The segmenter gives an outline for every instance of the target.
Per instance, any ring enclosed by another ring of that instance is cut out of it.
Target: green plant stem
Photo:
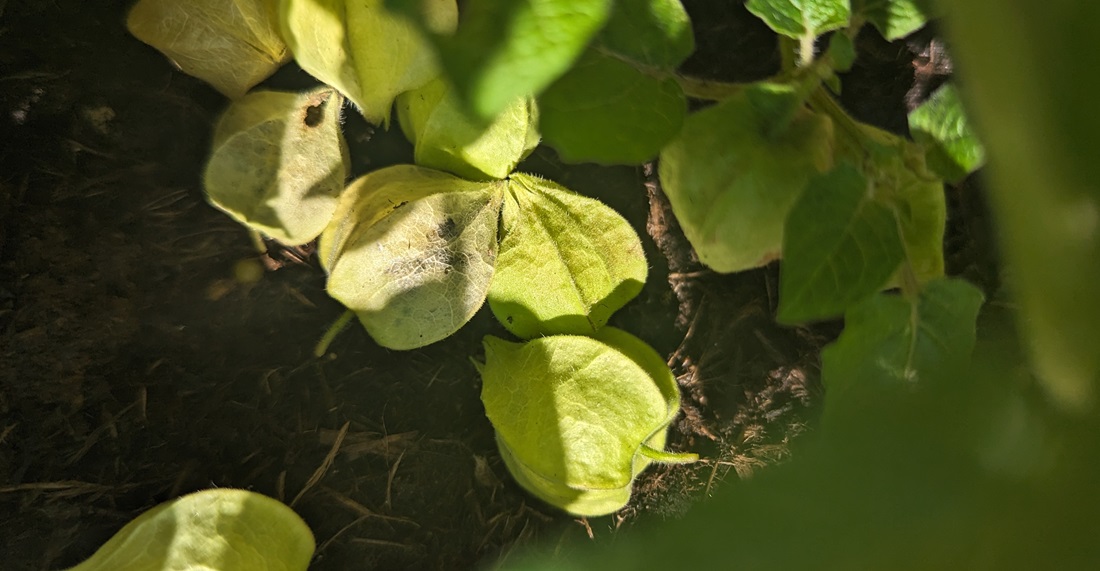
[[[781,35],[778,40],[779,50],[780,56],[781,72],[785,74],[793,72],[797,68],[798,52],[798,44],[791,38]]]
[[[710,80],[677,74],[673,76],[685,94],[689,97],[702,100],[721,101],[734,96],[742,92],[752,84]],[[832,72],[827,61],[820,59],[813,62],[808,66],[787,70],[765,82],[773,82],[800,81],[816,76],[812,81],[818,82]]]
[[[323,356],[332,342],[347,326],[355,315],[351,309],[347,310],[332,324],[319,341],[314,350],[314,356],[319,357]]]
[[[258,253],[262,255],[267,253],[268,251],[267,247],[261,234],[254,230],[249,229],[249,235],[252,242]]]
[[[862,130],[854,119],[839,105],[828,91],[824,87],[819,87],[809,96],[809,105],[815,110],[828,116],[837,128],[837,134],[843,137],[843,142],[855,148],[864,148],[863,141],[865,137]]]
[[[643,444],[640,449],[641,454],[657,462],[682,464],[695,462],[699,460],[698,454],[692,453],[679,453],[660,450],[655,449],[647,445]]]
[[[745,88],[745,84],[708,80],[681,75],[674,75],[675,79],[683,91],[685,95],[694,99],[720,101],[738,94]]]
[[[814,61],[814,52],[816,35],[811,32],[802,35],[799,39],[798,48],[798,67],[802,68],[811,66]]]

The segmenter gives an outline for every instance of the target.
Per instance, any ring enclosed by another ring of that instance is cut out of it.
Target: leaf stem
[[[348,309],[328,328],[319,341],[314,350],[314,357],[320,357],[324,356],[330,345],[335,339],[347,326],[355,315],[353,311]]]
[[[664,451],[655,449],[643,443],[640,449],[642,455],[655,461],[665,463],[674,463],[678,464],[691,463],[695,462],[699,460],[698,454],[692,453],[681,453]]]
[[[845,137],[845,141],[855,147],[862,148],[865,135],[862,130],[853,118],[840,106],[826,89],[819,87],[810,95],[809,102],[810,106],[819,112],[828,116],[839,128]]]
[[[813,63],[815,54],[815,45],[816,35],[812,31],[804,34],[799,38],[798,57],[798,67],[808,67]]]
[[[686,96],[696,99],[715,101],[720,101],[736,95],[745,89],[745,84],[703,79],[677,74],[673,76]]]
[[[263,237],[258,231],[250,229],[248,231],[253,245],[259,254],[263,255],[267,253],[268,249]]]

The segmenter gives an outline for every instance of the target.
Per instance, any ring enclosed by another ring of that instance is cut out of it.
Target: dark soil
[[[811,426],[819,397],[817,354],[839,327],[785,328],[775,325],[776,267],[732,276],[715,275],[698,265],[669,212],[650,165],[645,168],[566,166],[542,148],[522,167],[610,203],[634,224],[645,241],[652,270],[644,293],[613,320],[666,354],[684,390],[684,411],[669,439],[673,448],[698,451],[705,460],[693,466],[654,467],[640,479],[634,502],[618,515],[578,521],[524,494],[505,472],[479,399],[479,380],[469,358],[480,354],[483,334],[506,334],[485,310],[453,338],[412,352],[382,350],[357,326],[342,334],[323,359],[311,356],[316,341],[343,309],[324,292],[324,276],[315,259],[275,247],[261,257],[242,228],[205,203],[199,179],[214,120],[226,101],[205,85],[174,70],[161,55],[128,35],[122,22],[129,0],[0,2],[0,392],[0,562],[10,571],[57,569],[77,564],[141,511],[187,492],[214,487],[243,487],[289,502],[314,530],[318,546],[313,569],[466,569],[529,543],[594,535],[598,540],[642,517],[677,517],[712,490],[789,456],[789,441]],[[700,51],[684,67],[693,74],[721,79],[756,80],[775,71],[774,36],[737,3],[684,2],[695,18]],[[844,83],[857,117],[903,132],[907,95],[943,74],[913,74],[932,36],[911,43],[867,39],[870,54]],[[412,158],[399,130],[370,134],[360,119],[348,117],[349,143],[358,161],[355,173]],[[953,269],[987,275],[964,252],[986,233],[964,229],[951,233],[961,254]],[[272,81],[307,84],[308,76],[290,66]],[[980,201],[955,197],[952,202],[980,213]],[[239,277],[261,265],[266,271],[257,283]]]

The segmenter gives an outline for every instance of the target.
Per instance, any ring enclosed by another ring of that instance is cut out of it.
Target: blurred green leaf
[[[311,531],[298,515],[284,504],[260,494],[237,489],[213,489],[194,493],[159,505],[144,513],[121,529],[89,559],[69,571],[163,571],[189,569],[216,571],[306,571],[316,546]]]
[[[845,72],[850,70],[856,58],[856,53],[853,39],[846,34],[842,33],[837,33],[830,36],[827,51],[828,56],[832,59],[833,68],[837,71],[841,72]],[[839,93],[840,89],[833,89],[834,92]]]
[[[799,38],[805,35],[817,36],[829,31],[848,26],[851,10],[849,0],[749,0],[746,4],[747,9],[760,18],[770,27],[778,33],[794,38]]]
[[[1036,370],[1050,394],[1068,409],[1094,412],[1100,379],[1100,301],[1095,294],[1100,275],[1100,165],[1096,135],[1100,130],[1095,98],[1100,83],[1093,70],[1100,68],[1100,52],[1092,47],[1094,31],[1100,24],[1100,4],[1089,2],[1042,2],[973,0],[943,4],[946,28],[958,70],[968,78],[964,88],[978,131],[988,152],[988,180],[996,227],[1020,311],[1020,325]],[[1005,57],[1006,46],[1011,46],[1012,57]]]
[[[925,2],[917,0],[852,0],[852,9],[856,14],[860,15],[873,25],[885,39],[892,41],[909,35],[923,27],[932,15]]]
[[[660,79],[642,72],[621,60],[590,49],[572,69],[548,88],[539,98],[540,128],[547,142],[554,147],[566,162],[595,162],[607,164],[640,164],[655,157],[661,149],[680,129],[687,111],[686,100],[678,83],[672,78]]]
[[[322,87],[302,94],[268,91],[260,91],[249,94],[231,104],[219,121],[215,129],[212,154],[204,171],[203,182],[207,197],[212,204],[246,226],[289,245],[303,244],[316,238],[326,226],[334,212],[348,172],[347,150],[340,131],[342,99],[332,88]]]
[[[882,289],[903,259],[904,252],[895,217],[890,210],[872,199],[866,178],[848,163],[843,163],[831,173],[813,178],[791,211],[786,223],[780,281],[779,320],[789,323],[833,317],[842,313],[852,304]]]
[[[527,339],[550,334],[592,334],[605,325],[612,314],[636,296],[642,289],[648,269],[640,240],[629,223],[613,210],[596,200],[579,195],[551,182],[517,172],[510,178],[504,202],[501,225],[502,233],[496,272],[488,296],[490,306],[497,319],[513,334]]]
[[[927,166],[949,182],[957,182],[984,164],[984,150],[968,120],[960,96],[952,84],[946,84],[936,91],[929,99],[909,114],[909,126],[914,140],[925,147]]]
[[[845,315],[845,329],[837,341],[822,351],[822,379],[829,394],[826,406],[826,415],[832,409],[848,406],[846,393],[861,391],[860,386],[883,384],[915,387],[926,378],[956,378],[964,371],[975,343],[975,324],[984,296],[978,289],[963,280],[943,279],[926,283],[917,299],[909,299],[895,294],[881,293],[851,308]]]
[[[694,51],[694,37],[689,16],[679,0],[636,0],[615,2],[610,18],[598,38],[600,46],[630,60],[646,65],[668,70],[674,69]]]
[[[466,101],[476,116],[487,120],[493,118],[517,98],[536,95],[568,70],[590,41],[605,23],[611,11],[612,0],[514,0],[507,2],[496,0],[470,0],[464,3],[462,21],[454,35],[429,33],[445,71],[462,99]],[[387,4],[425,26],[417,11],[422,0],[388,0]]]

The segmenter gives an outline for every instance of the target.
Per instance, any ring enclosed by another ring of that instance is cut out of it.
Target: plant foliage
[[[278,31],[276,0],[202,0],[183,2],[172,0],[143,0],[135,5],[128,17],[127,26],[134,36],[162,52],[184,71],[209,83],[229,98],[240,97],[290,59],[291,55]]]
[[[87,560],[69,571],[166,571],[186,569],[199,569],[211,571],[305,571],[314,552],[314,537],[304,521],[291,509],[278,501],[253,492],[231,489],[213,489],[190,494],[159,505],[145,512],[125,526]]]
[[[485,339],[486,362],[480,368],[483,381],[482,396],[487,415],[496,429],[499,448],[508,468],[522,486],[541,499],[579,515],[596,516],[616,512],[628,503],[633,478],[652,461],[694,461],[695,456],[664,453],[667,429],[679,410],[679,392],[675,379],[662,358],[645,343],[620,330],[606,326],[592,337],[572,335],[543,336],[525,343],[513,343],[489,335]]]
[[[854,120],[833,98],[857,56],[854,39],[866,22],[890,40],[922,27],[929,11],[913,0],[748,0],[746,7],[779,35],[783,68],[776,76],[743,85],[705,82],[677,73],[695,46],[689,16],[678,0],[533,0],[464,2],[461,20],[454,0],[281,0],[266,5],[297,64],[328,86],[301,95],[255,92],[232,106],[219,126],[205,184],[211,201],[253,229],[292,244],[320,235],[319,256],[328,276],[328,292],[352,310],[377,343],[393,349],[412,349],[443,339],[462,327],[487,300],[495,317],[524,343],[486,337],[482,396],[504,460],[520,485],[544,500],[581,516],[611,513],[626,504],[633,479],[651,461],[689,461],[693,456],[664,451],[667,428],[678,410],[678,390],[666,364],[645,342],[605,324],[641,290],[647,271],[640,240],[628,223],[610,208],[549,181],[514,171],[543,137],[565,161],[637,164],[659,157],[658,177],[680,225],[703,263],[719,273],[749,270],[782,259],[778,319],[793,324],[845,316],[845,332],[823,355],[830,418],[872,387],[922,386],[929,379],[959,375],[969,358],[982,296],[973,286],[944,276],[945,181],[957,181],[983,164],[983,151],[970,128],[955,88],[947,85],[909,116],[913,141]],[[338,130],[340,97],[349,99],[369,122],[388,126],[395,100],[398,122],[415,149],[415,164],[370,171],[342,189],[346,160]],[[228,31],[204,24],[213,45]],[[166,37],[145,39],[172,56]]]
[[[290,245],[298,245],[314,240],[329,223],[348,174],[348,152],[340,130],[342,97],[329,87],[300,94],[257,90],[232,103],[215,127],[213,150],[204,173],[204,185],[211,203],[248,227]]]

